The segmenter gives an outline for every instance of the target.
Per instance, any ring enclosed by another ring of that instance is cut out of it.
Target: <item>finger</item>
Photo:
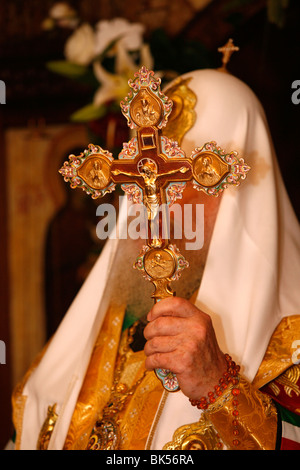
[[[178,317],[162,316],[164,317],[159,317],[153,320],[147,324],[144,330],[144,337],[149,340],[157,336],[157,337],[168,336],[166,337],[175,336],[181,334],[187,327],[187,320],[183,318]]]
[[[151,355],[147,357],[145,362],[145,366],[147,370],[163,369],[173,370],[171,371],[176,374],[180,374],[182,371],[180,365],[180,361],[176,360],[176,355],[174,355],[174,352],[170,352],[164,353],[159,352]]]
[[[177,336],[173,337],[167,336],[160,336],[162,337],[155,336],[155,337],[147,341],[144,347],[144,351],[147,357],[148,356],[160,352],[160,353],[173,352],[178,346],[180,342],[180,338]]]
[[[149,313],[147,317],[148,321],[151,321],[160,316],[166,316],[187,317],[192,316],[195,312],[196,307],[188,301],[179,297],[169,297],[158,302],[153,306]]]

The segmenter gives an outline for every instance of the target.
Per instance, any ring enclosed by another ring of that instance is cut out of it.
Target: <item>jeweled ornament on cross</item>
[[[136,130],[136,136],[126,143],[116,160],[110,152],[92,144],[78,156],[71,155],[59,171],[63,176],[65,181],[70,182],[72,188],[81,188],[94,199],[101,197],[110,192],[119,184],[132,202],[144,205],[149,227],[145,244],[134,265],[154,286],[153,298],[155,302],[167,297],[175,295],[170,286],[171,281],[178,280],[182,270],[189,265],[175,245],[171,243],[163,229],[164,217],[161,207],[168,208],[184,190],[187,181],[192,181],[194,188],[216,197],[229,185],[238,186],[245,177],[250,168],[234,151],[227,153],[211,141],[195,149],[188,158],[177,142],[162,135],[162,129],[166,124],[172,109],[172,102],[160,89],[161,79],[154,76],[154,72],[142,67],[133,80],[129,80],[130,92],[121,104],[121,109],[128,122],[129,127]],[[168,391],[175,391],[180,388],[176,376],[166,369],[156,369],[156,374]]]

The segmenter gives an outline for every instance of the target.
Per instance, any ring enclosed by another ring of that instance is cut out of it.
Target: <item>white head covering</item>
[[[252,168],[245,182],[238,188],[227,189],[223,195],[215,226],[204,273],[196,304],[212,316],[217,336],[222,350],[231,354],[243,367],[244,375],[252,380],[260,364],[272,333],[282,317],[299,313],[300,246],[299,227],[288,199],[278,169],[264,113],[257,99],[247,86],[229,74],[211,70],[204,70],[186,74],[192,79],[189,85],[197,95],[197,122],[185,137],[181,147],[190,155],[191,151],[209,141],[214,141],[227,151],[236,150]],[[110,240],[70,308],[37,369],[33,373],[24,388],[26,398],[21,443],[21,449],[34,449],[49,404],[57,403],[58,418],[49,445],[49,450],[62,448],[95,340],[107,308],[106,284],[118,242]]]
[[[249,380],[253,379],[262,360],[272,333],[283,317],[299,314],[300,296],[299,290],[300,270],[300,236],[299,225],[287,196],[278,167],[264,112],[253,92],[243,83],[233,76],[210,70],[194,72],[191,86],[198,99],[196,107],[197,123],[186,135],[183,144],[185,151],[199,143],[214,140],[227,151],[236,150],[252,168],[239,188],[227,189],[223,195],[219,210],[202,281],[196,304],[212,315],[221,349],[230,354],[241,364],[243,373]]]

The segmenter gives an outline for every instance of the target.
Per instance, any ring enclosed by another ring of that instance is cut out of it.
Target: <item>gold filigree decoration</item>
[[[201,185],[205,187],[212,187],[217,185],[230,171],[230,166],[223,161],[219,156],[212,152],[204,152],[199,154],[193,161],[193,175],[195,180]]]
[[[148,275],[154,279],[163,279],[167,277],[170,278],[173,274],[176,269],[176,262],[174,256],[172,252],[166,249],[159,249],[155,250],[150,250],[146,253],[144,263],[145,270]]]
[[[163,112],[160,102],[153,93],[146,89],[141,89],[138,94],[133,100],[131,106],[131,118],[134,123],[138,126],[143,127],[151,126],[155,126],[159,124]]]
[[[296,396],[300,396],[300,388],[297,383],[300,378],[300,365],[296,364],[288,369],[288,370],[281,375],[273,382],[269,386],[277,397],[280,393],[280,389],[278,385],[282,385],[285,393],[290,397],[292,397],[293,392]]]
[[[298,315],[283,318],[273,333],[263,360],[261,365],[253,382],[253,384],[256,388],[260,388],[274,380],[295,364],[293,364],[293,351],[292,346],[295,340],[298,340],[300,336],[300,316]]]
[[[172,441],[167,443],[163,448],[163,450],[183,450],[187,451],[194,450],[218,450],[222,449],[223,445],[220,441],[219,437],[212,425],[206,418],[207,417],[203,414],[198,422],[182,426],[175,431]]]
[[[37,450],[47,450],[52,433],[54,429],[55,424],[57,420],[58,416],[56,412],[56,404],[53,405],[48,407],[47,416],[40,432],[37,445]]]
[[[234,398],[224,403],[223,407],[217,409],[212,411],[206,411],[205,413],[209,421],[214,427],[225,445],[230,449],[235,448],[241,450],[275,450],[277,429],[277,414],[275,406],[270,398],[254,388],[244,377],[240,376],[239,389],[238,408],[239,417],[237,427],[239,444],[237,448],[233,446],[234,436],[234,428],[232,424],[232,418],[234,409]]]
[[[78,175],[89,185],[96,190],[102,190],[108,186],[110,182],[110,168],[109,164],[103,156],[98,157],[92,157],[88,158],[78,171]]]
[[[97,412],[104,407],[109,397],[113,379],[113,374],[120,341],[121,330],[125,311],[125,306],[119,306],[111,305],[107,311],[100,331],[96,340],[89,364],[78,398],[73,414],[66,439],[64,445],[64,450],[83,450],[86,448],[89,436],[93,426],[97,418]]]
[[[106,405],[100,414],[92,430],[87,446],[87,450],[120,450],[122,436],[120,429],[121,420],[119,416],[128,401],[144,378],[148,370],[145,370],[143,375],[138,380],[133,383],[131,387],[121,381],[122,374],[126,365],[128,355],[130,352],[130,347],[138,322],[135,322],[135,324],[127,330],[127,340],[120,349],[119,356],[115,370],[113,383],[111,390],[110,397]]]
[[[180,144],[184,136],[194,125],[196,118],[196,113],[194,109],[197,101],[197,98],[194,92],[190,89],[188,85],[192,78],[185,78],[187,79],[178,78],[173,85],[169,88],[167,90],[168,97],[173,101],[173,107],[167,124],[163,132],[167,137],[178,142]]]

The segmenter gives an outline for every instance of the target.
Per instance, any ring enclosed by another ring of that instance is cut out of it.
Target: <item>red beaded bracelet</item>
[[[240,443],[237,437],[239,434],[238,425],[238,421],[239,413],[237,409],[238,403],[238,396],[240,391],[237,387],[239,380],[238,375],[240,370],[240,366],[236,364],[228,354],[225,354],[225,358],[227,363],[227,369],[220,380],[218,384],[214,387],[214,391],[209,392],[207,397],[203,397],[198,400],[190,399],[191,404],[199,409],[203,410],[207,410],[209,406],[215,402],[223,393],[227,389],[229,385],[233,386],[231,393],[233,395],[233,399],[232,403],[234,407],[232,414],[234,418],[232,423],[234,428],[233,429],[233,433],[235,438],[232,442],[234,446],[238,446]]]
[[[207,409],[209,405],[215,402],[216,400],[230,384],[237,385],[239,381],[237,377],[239,372],[240,368],[232,359],[228,354],[225,354],[225,358],[227,362],[227,369],[220,380],[218,384],[214,387],[214,391],[209,392],[207,397],[203,397],[197,400],[190,399],[191,404],[199,409],[203,410]],[[237,394],[236,390],[234,394]],[[232,393],[234,389],[233,388]]]

